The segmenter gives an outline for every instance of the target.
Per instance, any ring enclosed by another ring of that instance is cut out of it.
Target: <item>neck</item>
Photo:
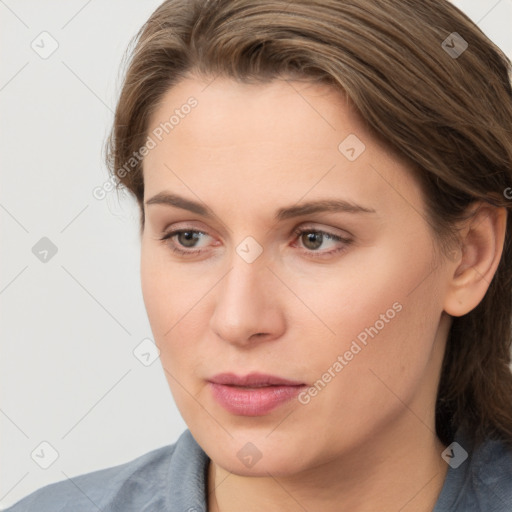
[[[428,427],[410,415],[405,429],[393,429],[392,435],[383,433],[373,437],[371,441],[318,466],[296,474],[284,476],[252,477],[236,475],[227,471],[210,461],[208,472],[208,511],[213,512],[239,512],[242,503],[245,512],[254,512],[264,510],[271,512],[302,512],[306,510],[321,510],[325,512],[348,510],[355,512],[378,510],[382,512],[432,512],[446,477],[447,465],[440,456],[445,447]]]

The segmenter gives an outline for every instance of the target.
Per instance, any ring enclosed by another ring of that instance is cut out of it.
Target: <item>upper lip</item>
[[[279,385],[294,386],[304,385],[304,383],[287,379],[272,375],[259,373],[254,372],[244,376],[238,376],[232,373],[224,373],[218,374],[208,380],[213,383],[225,385],[249,387],[259,387]]]

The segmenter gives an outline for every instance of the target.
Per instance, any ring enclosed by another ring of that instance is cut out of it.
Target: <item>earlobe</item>
[[[461,238],[462,245],[459,257],[450,267],[452,269],[445,298],[444,311],[450,315],[458,317],[470,312],[479,304],[484,297],[497,270],[502,254],[506,232],[507,210],[503,207],[496,207],[484,202],[479,202],[476,207],[472,205],[474,214],[464,227]]]

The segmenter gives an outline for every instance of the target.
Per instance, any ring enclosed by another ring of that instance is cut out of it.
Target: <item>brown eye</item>
[[[305,247],[310,250],[315,250],[321,247],[323,241],[324,235],[319,232],[306,232],[301,235],[302,241]]]
[[[352,239],[342,237],[331,233],[316,229],[303,229],[299,228],[293,233],[296,235],[299,242],[299,246],[303,248],[305,254],[309,256],[321,258],[322,257],[329,257],[342,252],[345,251],[352,242]],[[322,248],[325,250],[318,250]]]
[[[200,236],[199,232],[193,231],[181,231],[176,234],[176,238],[179,243],[185,247],[191,248],[195,246],[195,243],[199,240]]]
[[[207,237],[210,236],[206,233],[201,231],[189,229],[178,229],[165,234],[160,240],[166,244],[172,251],[183,256],[192,255],[196,255],[202,252],[205,252],[207,245]]]

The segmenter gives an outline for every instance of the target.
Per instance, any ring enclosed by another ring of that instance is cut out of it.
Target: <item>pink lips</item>
[[[209,380],[209,386],[216,401],[228,411],[234,414],[248,416],[257,416],[266,414],[295,397],[306,386],[303,382],[293,381],[270,375],[254,373],[241,377],[231,373],[224,373],[215,376]]]

